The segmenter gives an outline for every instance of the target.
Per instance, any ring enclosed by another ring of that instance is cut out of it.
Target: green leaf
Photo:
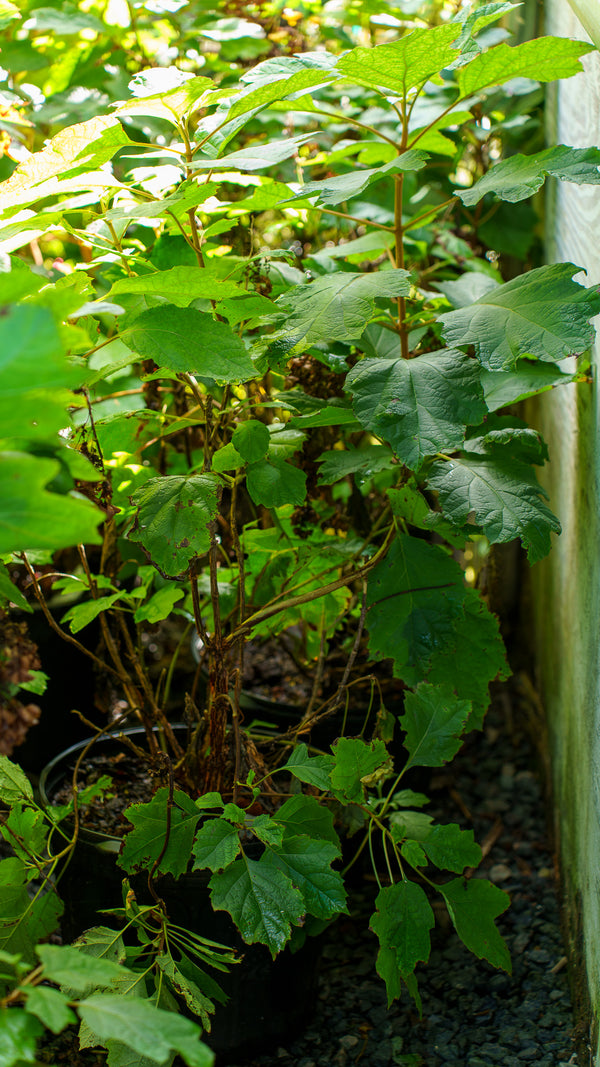
[[[168,300],[169,304],[185,309],[193,300],[200,299],[220,300],[245,294],[245,289],[239,283],[223,278],[219,270],[212,270],[210,264],[203,268],[187,265],[173,267],[168,270],[121,279],[114,284],[108,294],[109,299],[124,294],[156,295]]]
[[[48,826],[43,812],[28,805],[27,800],[25,806],[12,800],[9,813],[2,825],[1,829],[2,835],[6,841],[10,843],[16,854],[25,862],[30,863],[32,853],[40,857],[46,853]],[[0,765],[0,798],[5,799],[2,785],[4,775]],[[1,757],[2,761],[7,758]]]
[[[431,28],[414,30],[391,44],[382,44],[373,48],[356,48],[344,54],[337,62],[337,70],[352,82],[372,88],[381,94],[404,97],[413,89],[421,86],[430,78],[444,68],[450,66],[459,54],[455,44],[460,31],[455,24],[446,24]]]
[[[298,924],[305,911],[302,895],[283,872],[265,864],[264,855],[258,862],[245,856],[236,860],[222,872],[213,874],[210,883],[212,904],[215,909],[228,911],[246,942],[250,944],[258,941],[267,945],[273,957],[284,947],[291,934],[291,924]]]
[[[251,826],[251,830],[254,836],[265,845],[272,846],[281,846],[286,828],[279,821],[269,815],[264,814],[252,818]]]
[[[24,596],[22,592],[14,584],[10,578],[8,570],[4,564],[0,562],[0,601],[5,601],[14,604],[17,608],[28,613],[32,613],[34,609]]]
[[[335,763],[334,757],[325,754],[309,756],[307,746],[304,742],[296,746],[288,760],[279,770],[284,771],[288,770],[299,780],[314,786],[323,791],[328,791],[331,787],[331,773]]]
[[[10,805],[17,801],[33,801],[33,792],[32,787],[25,773],[18,764],[14,763],[6,756],[0,754],[0,801]]]
[[[516,78],[529,78],[543,83],[569,77],[584,69],[578,59],[595,47],[582,41],[572,41],[565,38],[546,36],[512,47],[504,42],[480,54],[458,72],[458,82],[461,98],[468,97],[488,87],[499,85]]]
[[[37,1040],[42,1034],[43,1028],[40,1022],[35,1017],[25,1010],[20,1008],[2,1008],[0,1010],[0,1032],[2,1036],[2,1042],[0,1048],[0,1067],[18,1067],[23,1063],[37,1063],[36,1051]]]
[[[122,598],[122,593],[116,593],[108,596],[103,596],[72,607],[62,617],[61,622],[69,622],[71,632],[75,633],[79,632],[88,625],[104,611],[108,609],[117,601]]]
[[[0,320],[0,421],[2,437],[29,438],[50,437],[70,422],[65,408],[75,399],[69,390],[80,384],[81,373],[67,363],[58,330],[51,313],[47,308],[28,305],[8,307]]]
[[[214,320],[211,315],[192,308],[177,307],[173,304],[165,304],[145,310],[121,334],[123,341],[142,358],[155,360],[159,367],[178,373],[191,373],[214,379],[220,384],[246,381],[255,376],[255,367],[247,353],[242,340],[236,335],[228,324]]]
[[[376,910],[370,918],[370,927],[378,936],[381,947],[393,950],[398,971],[402,974],[410,974],[418,962],[427,962],[430,951],[430,931],[435,925],[434,915],[425,893],[421,887],[410,881],[404,881],[382,889],[376,899]]]
[[[194,858],[193,870],[208,868],[213,872],[220,870],[227,866],[233,861],[240,851],[240,844],[238,828],[224,818],[219,817],[205,822],[198,832],[192,850]]]
[[[403,810],[394,812],[390,816],[390,831],[394,842],[401,842],[407,839],[423,843],[432,830],[433,816],[420,811]]]
[[[360,739],[342,737],[338,740],[333,749],[335,765],[331,773],[331,784],[336,794],[346,800],[360,802],[364,799],[365,790],[363,781],[384,765],[388,759],[388,754],[384,743],[379,740],[369,743],[365,742]]]
[[[349,200],[363,193],[368,187],[397,173],[420,170],[424,167],[428,158],[426,153],[414,149],[406,151],[403,155],[380,167],[367,169],[358,168],[348,173],[330,177],[324,180],[305,183],[300,192],[294,198],[289,198],[289,202],[317,196],[316,203],[334,206]]]
[[[49,987],[39,985],[34,987],[30,986],[27,989],[27,1010],[37,1017],[48,1028],[55,1034],[60,1033],[64,1028],[77,1022],[75,1014],[68,1006],[68,998],[63,994]]]
[[[405,693],[405,712],[399,719],[405,734],[404,744],[410,754],[407,766],[439,766],[452,759],[462,744],[461,738],[472,707],[468,701],[457,699],[449,689],[423,683],[412,693]]]
[[[93,957],[107,959],[115,963],[124,963],[126,956],[126,949],[120,933],[113,928],[98,926],[87,930],[77,940],[75,944],[81,952]]]
[[[487,881],[475,878],[469,880],[458,878],[437,887],[446,901],[451,920],[460,938],[469,950],[479,958],[485,959],[494,966],[511,973],[511,963],[509,951],[504,940],[496,928],[494,920],[509,907],[510,899],[506,893]]]
[[[289,342],[309,344],[319,341],[353,340],[361,335],[373,315],[376,299],[406,296],[410,292],[409,275],[405,270],[392,269],[387,271],[366,274],[345,272],[330,274],[317,278],[309,284],[294,287],[277,299],[277,306],[288,314],[285,330],[280,332]]]
[[[139,1053],[161,1063],[167,1061],[172,1050],[178,1052],[190,1067],[213,1067],[214,1055],[200,1040],[200,1028],[191,1021],[172,1012],[161,1010],[142,998],[96,994],[78,1003],[78,1011],[83,1021],[104,1043],[113,1039],[121,1041]]]
[[[264,858],[264,866],[283,872],[302,895],[306,912],[314,916],[325,920],[341,913],[347,913],[346,894],[340,873],[331,869],[331,863],[338,858],[338,850],[334,845],[322,840],[315,841],[305,836],[286,836],[281,846],[267,849]]]
[[[321,465],[318,480],[318,484],[331,484],[352,474],[358,474],[362,480],[382,470],[390,469],[393,465],[393,454],[389,448],[379,445],[370,445],[346,451],[334,450],[322,453],[317,460]]]
[[[208,170],[223,169],[253,172],[283,161],[296,155],[299,147],[313,135],[303,134],[280,141],[274,140],[266,144],[247,147],[218,158],[196,158],[190,167],[195,170]]]
[[[511,456],[516,460],[529,464],[543,465],[549,458],[548,448],[539,431],[517,424],[513,425],[513,417],[508,417],[487,420],[481,436],[468,437],[464,446],[466,452],[481,455],[487,453],[500,456],[504,453]],[[509,424],[504,424],[506,418]],[[515,419],[515,423],[521,422]]]
[[[124,976],[134,978],[135,974],[111,960],[93,957],[73,946],[39,945],[36,950],[38,956],[43,966],[45,978],[60,985],[65,985],[78,994],[83,994],[96,987],[110,987],[112,983]]]
[[[42,194],[41,184],[54,177],[69,178],[88,170],[97,169],[110,160],[119,149],[131,143],[120,123],[114,116],[96,116],[88,121],[63,129],[40,151],[36,152],[19,165],[8,180],[2,183],[0,194],[0,212],[7,210],[12,213],[20,206],[35,202]],[[110,176],[106,175],[107,183],[110,188]]]
[[[228,113],[228,118],[232,120],[251,111],[255,112],[276,101],[283,100],[291,94],[300,92],[308,88],[325,85],[336,78],[335,72],[328,73],[322,70],[308,68],[297,71],[286,77],[284,76],[238,95]]]
[[[309,837],[328,841],[335,845],[339,855],[341,850],[338,836],[334,828],[332,812],[313,797],[298,794],[285,801],[277,811],[277,821],[285,826],[291,834],[303,834]]]
[[[490,457],[472,454],[445,462],[438,461],[433,464],[428,479],[430,487],[437,492],[444,513],[455,525],[462,526],[472,515],[491,543],[501,543],[520,538],[532,564],[537,562],[549,552],[551,545],[551,532],[559,533],[561,528],[559,522],[541,498],[546,495],[529,464],[496,451]]]
[[[421,846],[415,841],[411,839],[407,839],[403,843],[400,850],[402,857],[415,869],[425,866],[427,866],[427,857]]]
[[[555,365],[536,361],[524,358],[517,361],[514,367],[509,371],[494,371],[482,370],[481,380],[488,409],[493,412],[499,409],[541,393],[559,385],[569,384],[579,379],[577,372],[570,374]]]
[[[541,187],[548,176],[579,184],[600,184],[600,149],[592,148],[578,149],[558,144],[532,156],[516,154],[495,164],[471,189],[461,191],[457,194],[466,206],[474,206],[488,193],[493,193],[500,199],[514,203],[533,195]]]
[[[129,86],[137,96],[120,105],[117,110],[118,114],[128,115],[135,114],[147,115],[166,120],[175,125],[188,113],[199,108],[205,103],[209,102],[211,97],[219,99],[221,94],[214,92],[214,83],[209,79],[199,76],[191,77],[173,67],[165,69],[159,67],[137,72]],[[146,92],[146,87],[151,84],[150,78],[154,85],[161,85],[160,92]]]
[[[166,818],[169,790],[162,786],[148,803],[132,805],[125,810],[125,816],[135,828],[126,835],[123,849],[116,861],[128,873],[151,868],[161,855],[167,839],[167,827]],[[159,874],[171,873],[177,879],[186,871],[189,862],[196,826],[200,817],[200,812],[194,803],[185,793],[176,789],[174,793],[174,801],[171,811],[171,822],[167,845],[157,870]]]
[[[238,424],[232,436],[232,443],[234,447],[244,460],[250,463],[258,461],[265,456],[269,448],[271,437],[266,425],[255,418]]]
[[[275,508],[288,504],[299,505],[304,502],[306,495],[306,480],[307,476],[304,472],[283,460],[269,457],[249,465],[247,472],[246,482],[249,495],[255,504],[261,504],[268,508]]]
[[[167,618],[172,612],[175,606],[185,596],[185,589],[172,585],[165,585],[155,593],[140,607],[134,613],[134,619],[136,623],[146,621],[155,624]]]
[[[447,342],[452,346],[473,345],[477,356],[484,365],[492,370],[502,370],[513,366],[519,357],[529,355],[546,361],[561,360],[567,356],[582,353],[590,348],[594,339],[594,330],[588,321],[598,311],[596,290],[587,291],[571,279],[579,268],[567,263],[542,266],[518,277],[484,295],[471,305],[439,316]]]
[[[102,541],[97,528],[104,514],[86,499],[46,491],[46,485],[60,473],[60,464],[56,460],[19,452],[1,452],[0,457],[0,553],[46,549],[52,551],[80,543],[97,544]]]
[[[455,649],[455,626],[462,613],[466,593],[461,567],[442,549],[413,537],[398,535],[387,555],[372,571],[368,580],[368,609],[367,622],[370,652],[374,659],[394,658],[396,675],[410,685],[416,685],[426,676],[437,656],[447,648]]]
[[[460,873],[467,867],[476,867],[480,863],[482,855],[480,846],[475,842],[473,830],[462,831],[457,824],[435,825],[422,843],[422,847],[434,864],[441,869],[445,869]]]
[[[233,444],[228,443],[216,451],[213,456],[212,465],[212,471],[218,473],[222,473],[227,471],[240,469],[244,466],[245,462],[242,456],[238,453]]]
[[[426,457],[441,451],[451,451],[462,445],[466,424],[478,424],[486,413],[478,365],[472,359],[457,351],[441,351],[422,355],[413,359],[367,359],[360,361],[348,376],[347,383],[353,395],[353,406],[357,417],[365,428],[388,441],[401,461],[411,469],[417,469]]]
[[[182,996],[191,1012],[200,1019],[205,1030],[210,1031],[210,1016],[214,1011],[214,1005],[193,980],[189,979],[180,969],[171,956],[167,954],[156,956],[156,965],[168,980],[169,984],[176,993]]]
[[[504,646],[500,636],[498,620],[489,611],[476,590],[465,590],[465,599],[463,603],[464,615],[456,619],[454,625],[454,641],[433,658],[427,679],[433,684],[448,686],[463,699],[471,701],[472,711],[468,723],[469,729],[480,729],[489,703],[489,683],[497,678],[502,679],[509,677],[511,672],[506,663]]]
[[[134,526],[128,535],[130,540],[140,542],[159,571],[166,577],[177,577],[186,571],[191,561],[207,551],[210,544],[208,525],[217,514],[217,483],[215,475],[180,476],[175,475],[151,478],[143,487],[134,494],[132,501],[137,510]]]
[[[464,542],[464,534],[456,528],[442,516],[441,512],[432,510],[421,491],[415,487],[415,483],[411,482],[401,487],[387,490],[393,514],[406,520],[410,525],[420,529],[434,531],[444,538],[450,544],[454,544],[462,549]]]

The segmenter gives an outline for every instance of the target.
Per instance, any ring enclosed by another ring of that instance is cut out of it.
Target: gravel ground
[[[462,945],[447,922],[438,930],[429,964],[420,969],[419,983],[423,1004],[421,1021],[408,999],[387,1009],[384,989],[374,970],[375,938],[366,931],[370,891],[361,889],[352,902],[353,914],[334,926],[322,962],[317,1012],[306,1030],[295,1040],[247,1061],[253,1067],[440,1067],[509,1067],[532,1064],[542,1067],[577,1066],[566,964],[561,936],[554,861],[546,824],[547,807],[536,767],[537,757],[526,734],[507,728],[506,701],[490,711],[483,734],[472,735],[452,766],[434,775],[429,792],[438,817],[475,829],[475,837],[487,852],[481,870],[511,895],[512,906],[498,921],[513,958],[512,977],[473,957]],[[242,1067],[243,1059],[224,1061],[222,1067]]]

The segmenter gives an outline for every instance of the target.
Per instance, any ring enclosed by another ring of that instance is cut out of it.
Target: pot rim
[[[66,763],[70,757],[80,753],[90,742],[91,736],[68,747],[57,754],[45,765],[40,773],[38,784],[38,791],[42,807],[50,809],[55,806],[49,796],[49,789],[53,786],[52,775],[59,770],[60,765]],[[124,838],[104,831],[93,830],[80,825],[79,832],[79,837],[108,852],[114,853],[119,852]],[[145,735],[145,730],[143,726],[134,726],[107,732],[96,739],[98,745],[118,741],[121,735],[134,736]],[[171,723],[172,728],[187,729],[186,723]]]

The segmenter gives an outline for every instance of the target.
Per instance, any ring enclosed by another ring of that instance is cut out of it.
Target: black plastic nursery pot
[[[304,1026],[314,1010],[317,987],[317,972],[321,948],[320,938],[307,938],[303,946],[293,953],[286,949],[273,960],[267,947],[261,944],[248,945],[243,941],[228,914],[212,909],[208,888],[209,872],[188,872],[177,881],[169,875],[155,879],[156,890],[165,903],[170,920],[214,941],[233,946],[242,960],[227,973],[216,972],[214,976],[228,997],[226,1005],[217,1005],[206,1042],[223,1064],[231,1054],[241,1059],[295,1036]],[[101,908],[122,906],[122,872],[116,863],[123,839],[112,834],[81,828],[72,857],[60,881],[60,892],[65,908],[62,924],[63,938],[71,941],[93,925],[113,925],[113,917],[101,914]],[[51,807],[53,796],[66,779],[70,779],[75,762],[88,742],[84,741],[67,749],[52,760],[41,772],[39,787],[42,803]],[[116,735],[104,735],[93,747],[107,755],[123,751],[123,744]],[[151,903],[145,874],[129,879],[140,903]],[[145,734],[142,727],[121,732],[134,736],[140,745]]]

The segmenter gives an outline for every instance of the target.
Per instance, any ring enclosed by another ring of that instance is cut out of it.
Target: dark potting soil
[[[132,804],[149,802],[158,784],[150,764],[146,763],[129,751],[106,753],[92,751],[90,755],[82,760],[78,772],[78,789],[94,785],[105,775],[112,779],[112,786],[107,786],[100,795],[91,798],[89,802],[81,805],[79,813],[82,826],[92,831],[122,836],[132,827],[122,813]],[[53,790],[50,799],[54,804],[68,804],[72,798],[71,767],[68,767],[69,777]]]
[[[387,1007],[383,984],[375,972],[376,938],[366,930],[377,887],[366,876],[356,887],[350,901],[351,916],[341,918],[329,931],[323,953],[316,1014],[301,1035],[253,1058],[222,1059],[218,1067],[498,1067],[533,1064],[539,1067],[573,1067],[579,1063],[575,1051],[566,962],[561,936],[554,858],[546,829],[546,809],[537,757],[527,734],[514,728],[511,708],[505,703],[492,707],[483,732],[472,735],[450,767],[434,772],[429,791],[432,801],[429,812],[442,820],[473,829],[486,854],[480,871],[509,893],[512,905],[497,922],[512,954],[512,977],[475,958],[462,946],[442,912],[437,914],[438,926],[429,963],[418,970],[423,1007],[421,1020],[408,997]],[[98,1057],[92,1052],[78,1053],[73,1039],[66,1035],[52,1041],[48,1055],[44,1050],[38,1058],[49,1063],[69,1062],[72,1067],[97,1067]]]

